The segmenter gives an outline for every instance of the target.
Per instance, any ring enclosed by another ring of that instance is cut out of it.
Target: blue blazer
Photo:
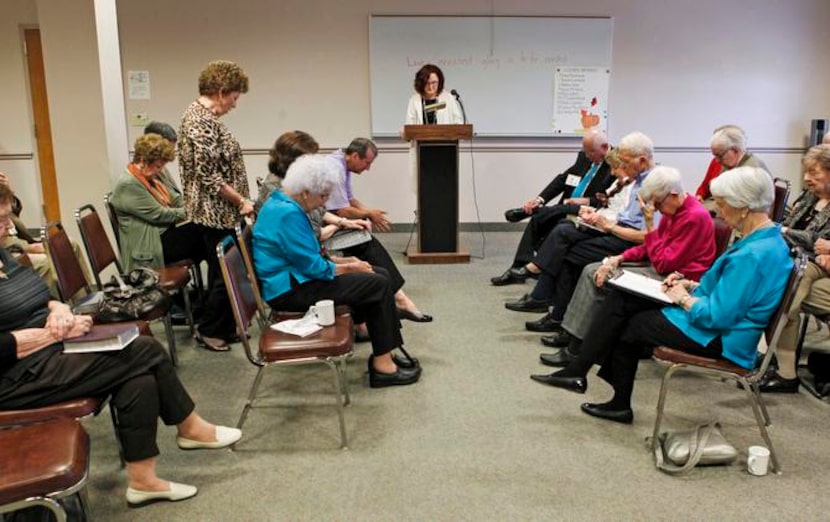
[[[757,344],[772,315],[779,305],[793,265],[787,245],[781,236],[780,227],[776,226],[759,230],[736,242],[720,256],[700,280],[700,286],[691,294],[698,299],[687,313],[682,307],[666,307],[663,312],[667,319],[693,340],[704,346],[720,335],[722,339],[723,357],[742,367],[752,369],[756,362]]]
[[[292,277],[300,284],[313,280],[332,280],[335,275],[335,266],[333,262],[323,257],[320,252],[320,245],[307,215],[294,200],[278,190],[273,192],[259,213],[253,229],[253,258],[255,270],[262,285],[263,299],[269,301],[290,291]]]

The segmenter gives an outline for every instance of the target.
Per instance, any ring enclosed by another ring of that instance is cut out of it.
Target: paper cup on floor
[[[763,446],[751,446],[748,448],[747,467],[747,471],[751,474],[757,476],[763,476],[767,474],[768,470],[770,455],[770,450]]]

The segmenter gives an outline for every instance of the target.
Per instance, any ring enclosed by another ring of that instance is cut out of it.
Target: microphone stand
[[[465,124],[467,123],[467,119],[465,109],[463,104],[460,98],[460,96],[457,92],[453,91],[452,93],[455,97],[462,111],[463,123]]]

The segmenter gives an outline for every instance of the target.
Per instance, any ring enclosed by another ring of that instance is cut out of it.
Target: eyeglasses
[[[430,81],[426,82],[426,85],[438,85],[439,83],[438,79],[433,81]]]
[[[732,149],[727,149],[719,153],[714,153],[713,151],[713,156],[720,162],[722,163],[724,158]]]
[[[653,199],[652,202],[655,209],[659,209],[665,202],[668,198],[677,194],[670,193],[668,194],[658,201]]]

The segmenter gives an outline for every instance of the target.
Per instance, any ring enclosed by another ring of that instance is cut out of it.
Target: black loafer
[[[508,222],[515,223],[523,220],[531,216],[521,208],[513,208],[505,211],[505,218]]]
[[[580,406],[582,411],[589,415],[611,421],[626,424],[633,424],[633,412],[630,408],[624,409],[613,409],[609,407],[609,403],[585,403]]]
[[[523,266],[517,268],[513,267],[507,270],[499,276],[491,278],[491,283],[495,286],[504,286],[514,284],[522,284],[529,278],[537,276],[531,273]]]
[[[409,356],[408,354],[400,355],[393,353],[392,358],[393,361],[398,368],[409,369],[420,368],[420,364],[418,359],[414,357]]]
[[[763,393],[797,393],[799,388],[799,378],[787,379],[783,378],[776,373],[771,374],[773,375],[766,374],[758,384],[759,386],[759,390]]]
[[[371,388],[378,388],[394,386],[401,386],[413,384],[419,380],[422,371],[420,366],[413,368],[408,368],[397,367],[396,372],[390,374],[379,372],[373,368],[373,357],[370,356],[368,363],[369,383]]]
[[[433,317],[430,315],[422,313],[418,314],[413,313],[407,310],[397,309],[397,312],[399,319],[403,319],[411,321],[416,322],[424,323],[433,321]]]
[[[526,294],[516,302],[505,303],[505,307],[509,310],[521,312],[540,313],[547,312],[550,303],[545,301],[540,301],[533,298],[528,294]]]
[[[567,348],[563,348],[553,354],[545,354],[547,353],[540,354],[540,360],[543,365],[554,367],[567,367],[576,357],[569,353],[568,354]]]
[[[571,335],[564,331],[560,331],[549,336],[545,336],[541,337],[541,343],[546,346],[550,347],[559,348],[564,348],[570,345],[571,339]]]
[[[537,374],[529,376],[531,379],[537,382],[583,394],[587,391],[587,380],[583,377],[573,377],[558,375],[559,371],[548,375]]]
[[[553,320],[550,313],[549,313],[538,320],[534,321],[529,321],[525,323],[526,330],[533,332],[547,333],[552,332],[556,332],[561,330],[561,321]]]

